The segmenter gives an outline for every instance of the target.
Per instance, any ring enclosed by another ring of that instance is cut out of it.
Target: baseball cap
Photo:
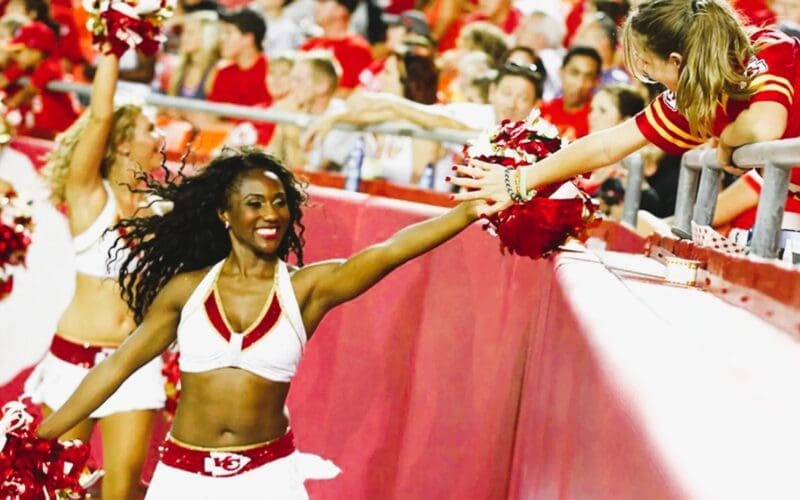
[[[52,29],[42,22],[36,21],[21,27],[16,36],[9,40],[6,46],[6,50],[18,50],[24,48],[28,48],[50,53],[54,51],[57,45],[56,36]]]
[[[426,16],[421,11],[415,10],[408,10],[399,15],[387,14],[382,14],[382,20],[389,26],[396,26],[401,25],[405,27],[408,32],[426,37],[431,39],[432,35]]]

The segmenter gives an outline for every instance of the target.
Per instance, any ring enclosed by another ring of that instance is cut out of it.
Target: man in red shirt
[[[561,73],[563,96],[544,103],[541,107],[542,117],[556,126],[563,137],[573,140],[587,135],[589,131],[588,119],[592,94],[593,90],[597,84],[601,73],[602,63],[601,58],[597,51],[588,47],[577,46],[570,49],[564,57]]]
[[[22,88],[6,98],[6,104],[9,109],[18,109],[22,115],[22,122],[19,126],[19,133],[50,139],[70,126],[78,116],[75,104],[71,96],[63,93],[49,91],[45,88],[49,82],[61,80],[63,76],[60,62],[55,56],[57,45],[55,34],[46,24],[37,21],[22,27],[15,37],[11,39],[5,49],[12,53],[13,63],[0,78],[0,87],[5,89],[14,81],[22,77],[29,77],[29,81]]]
[[[263,42],[266,32],[266,22],[257,12],[244,8],[227,13],[221,14],[220,51],[222,59],[211,78],[210,92],[207,97],[208,101],[230,103],[247,106],[268,107],[273,103],[267,85],[268,63],[263,50]],[[254,123],[258,133],[258,144],[267,144],[274,130],[274,124],[262,123]]]
[[[331,51],[342,68],[342,74],[339,84],[339,95],[344,96],[350,93],[359,83],[359,74],[372,63],[372,56],[370,44],[361,36],[349,31],[350,16],[358,5],[358,0],[318,0],[315,4],[315,21],[323,30],[323,36],[312,38],[301,46],[301,50],[306,51],[321,49]]]

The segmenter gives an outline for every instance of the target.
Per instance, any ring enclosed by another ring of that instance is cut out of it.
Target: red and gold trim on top
[[[234,334],[243,335],[242,350],[246,349],[267,335],[278,322],[282,313],[282,308],[276,292],[277,277],[277,269],[272,288],[264,305],[255,322],[242,333],[235,332],[224,312],[217,285],[216,279],[204,302],[205,311],[210,322],[222,337],[229,343]]]

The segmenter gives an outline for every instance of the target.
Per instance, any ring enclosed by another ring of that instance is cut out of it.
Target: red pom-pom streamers
[[[67,492],[71,494],[81,494],[83,489],[80,483],[80,477],[89,457],[89,447],[77,440],[63,443],[53,440],[38,438],[35,433],[36,421],[21,401],[16,401],[5,404],[0,417],[0,498],[10,498],[24,500],[39,500],[56,498],[57,492]]]
[[[566,183],[560,182],[538,187],[537,195],[527,203],[515,204],[499,213],[488,217],[485,229],[500,238],[502,249],[535,259],[547,256],[572,236],[584,241],[588,235],[587,229],[596,221],[595,214],[597,207],[586,194],[575,188],[576,196],[567,198],[549,198]],[[528,121],[512,122],[506,120],[489,136],[480,137],[476,143],[465,147],[464,153],[466,157],[514,168],[531,165],[535,168],[536,162],[559,150],[562,142],[554,127],[537,116],[532,116]]]

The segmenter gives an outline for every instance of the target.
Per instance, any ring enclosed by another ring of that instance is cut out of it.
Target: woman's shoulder
[[[173,300],[177,303],[182,304],[186,303],[214,266],[212,265],[200,269],[189,271],[184,271],[176,274],[166,283],[161,292],[163,294],[167,295],[169,299]]]

